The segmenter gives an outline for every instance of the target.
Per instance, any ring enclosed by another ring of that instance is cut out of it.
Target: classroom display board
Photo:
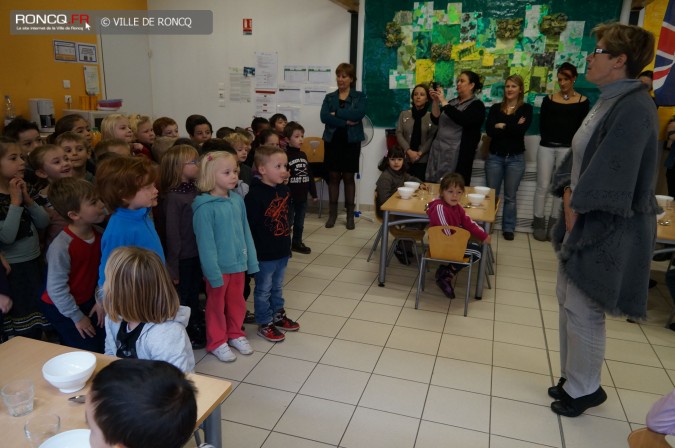
[[[462,69],[474,71],[485,80],[480,97],[487,106],[502,100],[505,78],[513,74],[520,74],[525,82],[525,100],[535,107],[535,119],[529,133],[538,133],[537,110],[544,96],[554,92],[557,87],[557,67],[564,62],[571,62],[580,72],[574,89],[594,100],[598,96],[597,89],[585,80],[586,56],[595,48],[596,39],[589,33],[598,23],[618,21],[623,1],[554,0],[535,4],[520,0],[483,0],[416,2],[401,0],[367,0],[365,4],[365,21],[362,84],[369,101],[368,114],[375,126],[394,127],[401,111],[410,108],[410,91],[417,84],[435,82],[447,89],[446,98],[455,98],[455,81]]]

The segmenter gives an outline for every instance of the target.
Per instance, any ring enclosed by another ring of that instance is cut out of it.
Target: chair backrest
[[[322,138],[318,137],[305,137],[301,148],[303,152],[307,155],[308,162],[313,163],[320,163],[324,161],[324,142]]]
[[[630,448],[673,448],[665,439],[665,434],[656,433],[645,427],[632,431],[628,437],[628,444]]]
[[[453,226],[435,226],[428,229],[429,245],[430,254],[432,258],[441,259],[451,261],[464,262],[467,245],[471,234],[467,230]],[[452,232],[449,236],[445,233],[446,229]]]

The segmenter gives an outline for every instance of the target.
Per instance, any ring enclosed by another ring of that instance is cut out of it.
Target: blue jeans
[[[292,226],[293,231],[292,234],[292,243],[297,244],[302,243],[302,238],[304,227],[304,223],[307,206],[307,201],[300,202],[293,200],[289,209],[289,226]]]
[[[272,322],[274,313],[278,311],[284,307],[284,301],[282,293],[282,288],[285,272],[289,257],[284,257],[276,260],[266,261],[259,261],[259,272],[255,274],[254,305],[256,323],[260,325],[266,325]]]
[[[502,223],[502,232],[514,232],[517,220],[517,211],[516,196],[520,183],[525,171],[525,163],[524,154],[513,155],[504,157],[490,154],[485,163],[485,167],[487,186],[496,190],[496,197],[499,197],[501,188],[502,180],[504,184],[504,201]]]

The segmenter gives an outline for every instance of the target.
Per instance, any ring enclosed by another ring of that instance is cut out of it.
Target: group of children
[[[300,326],[286,315],[282,290],[284,272],[292,251],[308,253],[312,250],[301,242],[308,191],[316,201],[316,192],[307,157],[301,150],[304,127],[281,116],[271,120],[277,129],[283,125],[283,134],[258,117],[254,121],[255,138],[243,129],[221,128],[213,139],[211,125],[204,116],[192,115],[185,121],[190,139],[178,139],[176,122],[166,116],[151,122],[149,116],[110,114],[101,123],[102,140],[92,148],[92,136],[86,120],[73,114],[60,119],[49,144],[42,144],[37,126],[19,117],[5,127],[0,142],[0,246],[4,268],[0,268],[0,321],[4,324],[2,334],[42,338],[42,331],[53,329],[62,344],[125,358],[165,360],[186,372],[194,370],[193,348],[204,347],[223,362],[237,359],[231,348],[246,356],[253,352],[245,334],[244,321],[258,324],[258,335],[274,343],[285,339],[283,331],[297,331]],[[251,277],[255,277],[254,314],[247,315],[244,297],[248,297]],[[199,293],[206,289],[205,312],[200,306]]]

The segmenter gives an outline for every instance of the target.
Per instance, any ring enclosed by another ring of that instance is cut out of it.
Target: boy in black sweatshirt
[[[304,140],[304,128],[298,123],[293,121],[288,123],[284,129],[284,135],[288,142],[286,150],[290,174],[288,186],[290,187],[292,200],[289,211],[289,222],[293,229],[292,242],[291,249],[296,252],[307,254],[311,253],[311,249],[302,242],[302,238],[304,227],[304,223],[307,206],[307,194],[310,193],[314,202],[318,201],[316,186],[314,180],[306,154],[300,150]]]
[[[261,177],[253,179],[249,192],[244,199],[250,229],[256,248],[260,270],[255,275],[254,299],[255,319],[258,326],[258,335],[272,342],[284,341],[285,337],[279,328],[288,331],[297,331],[300,325],[286,316],[282,291],[285,270],[291,253],[289,214],[290,190],[284,183],[288,178],[287,157],[284,151],[278,147],[264,145],[257,148],[254,158],[254,163]]]

